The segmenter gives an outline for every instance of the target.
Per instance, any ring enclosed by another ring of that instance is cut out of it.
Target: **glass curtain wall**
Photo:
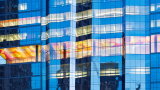
[[[126,13],[125,20],[125,55],[125,89],[128,90],[146,90],[150,89],[150,28],[150,24],[149,20],[150,16],[149,17],[150,11],[149,4],[149,0],[125,0],[126,4],[125,9],[125,15]]]
[[[47,64],[46,69],[47,69],[46,73],[47,75],[46,80],[47,78],[46,85],[47,83],[46,88],[48,90],[75,90],[75,52],[76,32],[76,0],[46,0],[48,10],[45,12],[47,12],[46,17],[47,21],[46,24],[46,45],[47,51],[46,60]]]
[[[150,19],[151,37],[151,61],[150,63],[151,67],[150,65],[151,71],[151,81],[150,79],[151,85],[151,90],[156,90],[160,89],[160,85],[159,80],[160,82],[159,74],[160,70],[159,72],[160,64],[159,65],[160,58],[159,60],[160,56],[159,54],[160,50],[160,47],[159,42],[160,42],[159,38],[160,30],[159,32],[160,26],[160,13],[159,15],[160,9],[160,1],[158,0],[150,0],[151,4],[150,2],[150,14],[151,12]]]
[[[123,51],[122,47],[123,43],[123,24],[122,20],[123,12],[123,1],[121,0],[92,0],[92,15],[93,13],[92,22],[92,48],[91,67],[91,90],[122,90],[122,65]]]
[[[0,55],[2,56],[0,59],[0,74],[1,72],[0,79],[0,90],[16,90],[37,89],[41,89],[41,60],[41,54],[40,50],[41,46],[40,47],[41,39],[41,29],[40,25],[41,17],[41,0],[0,0]]]

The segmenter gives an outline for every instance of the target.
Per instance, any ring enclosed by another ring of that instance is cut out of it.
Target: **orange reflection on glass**
[[[24,46],[22,47],[18,47],[8,48],[0,49],[0,54],[7,62],[11,64],[12,63],[18,63],[31,62],[35,62],[36,60],[36,46]],[[41,56],[40,48],[40,44],[38,47],[38,61],[40,61],[40,54]]]
[[[160,34],[158,34],[157,37],[157,42],[160,42]]]
[[[151,35],[151,43],[154,43],[155,41],[155,35]]]
[[[82,41],[80,41],[76,42],[75,50],[76,56],[75,55],[76,59],[97,55],[98,55],[98,51],[100,54],[100,56],[107,56],[122,55],[122,38],[115,38],[111,39],[90,39]],[[51,43],[51,44],[47,46],[50,48],[50,53],[47,54],[48,58],[47,60],[49,60],[50,57],[51,60],[56,59],[65,59],[70,57],[70,48],[73,48],[71,47],[70,47],[70,43],[69,41],[67,42],[55,43]],[[112,51],[114,52],[111,52]],[[94,53],[96,54],[93,54]]]
[[[22,18],[16,19],[6,20],[0,21],[0,27],[7,27],[11,26],[24,25],[31,24],[40,23],[40,16],[36,16],[38,17],[32,17]]]

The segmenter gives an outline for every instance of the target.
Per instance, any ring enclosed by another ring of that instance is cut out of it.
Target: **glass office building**
[[[160,90],[160,16],[160,0],[0,0],[0,90]]]

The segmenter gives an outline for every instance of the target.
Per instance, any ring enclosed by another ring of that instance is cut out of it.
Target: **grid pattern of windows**
[[[158,78],[159,74],[159,67],[160,69],[159,62],[159,54],[160,50],[159,43],[160,42],[159,39],[159,34],[160,30],[159,32],[160,23],[159,16],[160,16],[159,11],[160,13],[160,7],[159,9],[160,1],[158,0],[151,0],[150,7],[151,8],[150,11],[151,15],[150,16],[150,20],[151,26],[150,24],[151,30],[151,53],[152,53],[151,56],[151,64],[150,62],[151,68],[150,66],[151,70],[151,81],[150,79],[151,83],[150,81],[151,85],[151,90],[156,90],[160,89],[159,84],[160,84],[159,81],[159,76]]]
[[[149,0],[139,0],[141,1],[135,0],[125,0],[126,7],[125,10],[125,24],[126,22],[125,29],[125,50],[126,54],[125,55],[125,89],[130,90],[146,90],[150,89],[150,30],[150,20],[149,16],[150,12],[149,7]]]
[[[42,68],[41,61],[41,45],[40,47],[41,41],[41,0],[0,0],[0,74],[1,72],[0,79],[0,90],[22,90],[37,89],[41,89],[42,87],[41,82],[42,84],[41,66]]]
[[[160,66],[159,60],[160,56],[160,4],[160,0],[0,0],[0,90],[28,90],[32,89],[53,90],[159,90],[160,88],[159,70]]]

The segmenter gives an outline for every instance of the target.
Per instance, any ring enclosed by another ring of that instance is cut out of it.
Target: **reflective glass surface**
[[[160,0],[0,0],[0,90],[160,90],[159,66],[160,50]]]

